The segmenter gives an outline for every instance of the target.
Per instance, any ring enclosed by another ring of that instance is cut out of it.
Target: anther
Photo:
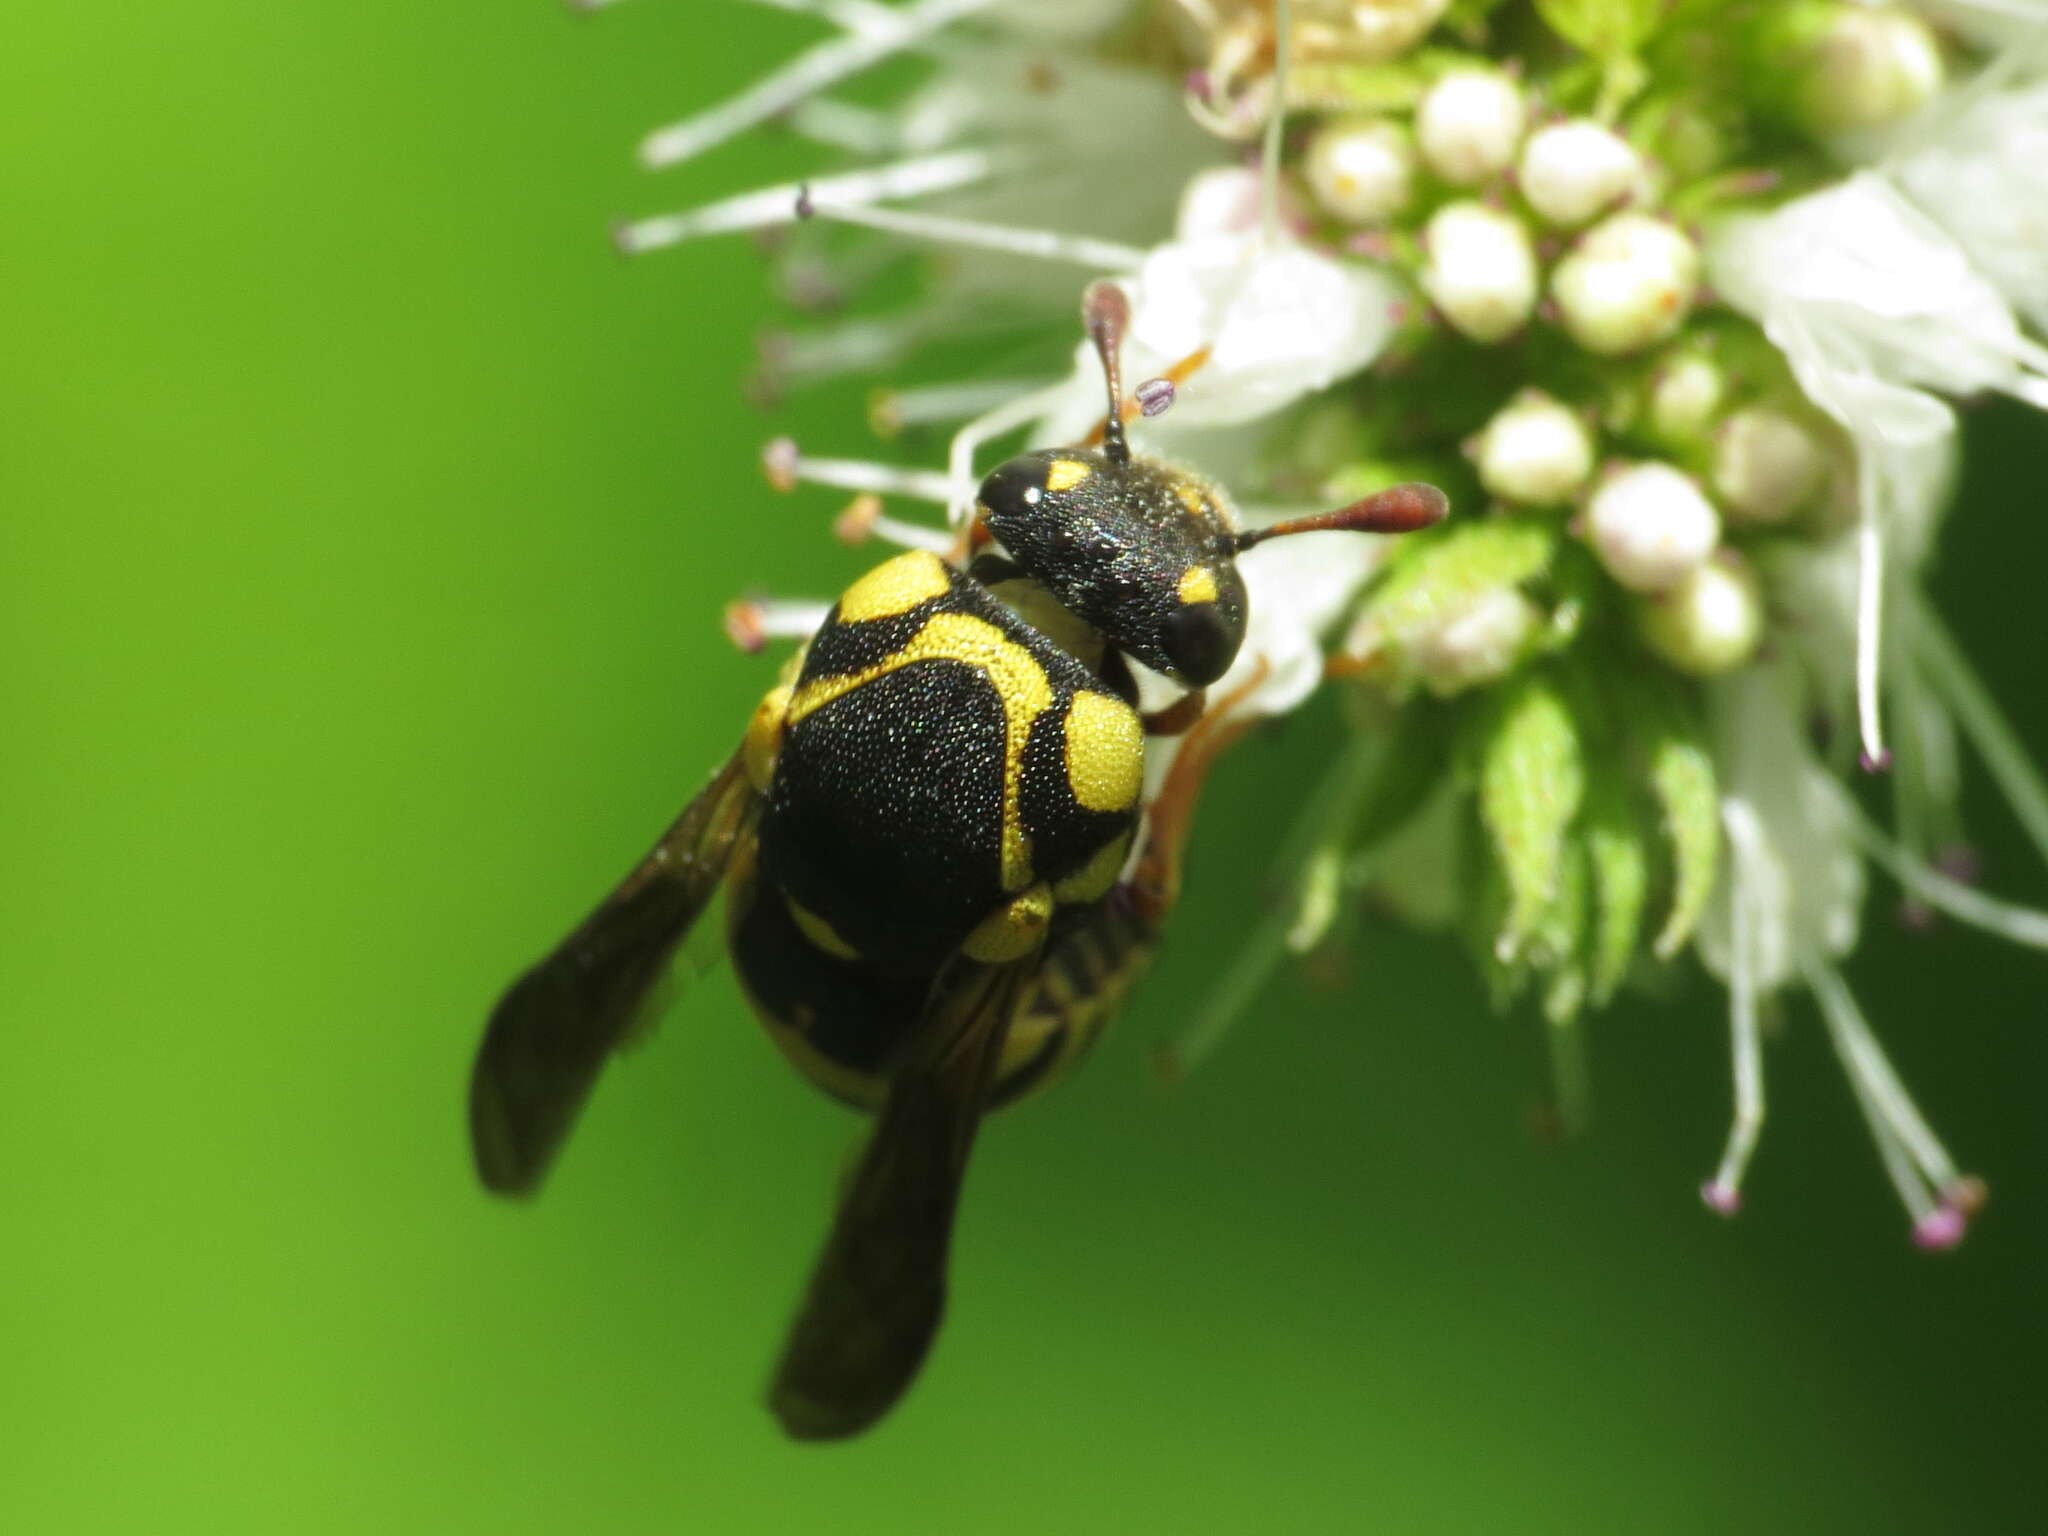
[[[832,525],[835,536],[846,544],[857,545],[877,536],[902,548],[926,550],[946,557],[952,552],[956,541],[955,536],[944,530],[911,523],[884,515],[882,496],[869,492],[856,496],[838,516]]]
[[[831,607],[827,603],[799,600],[742,598],[727,604],[722,617],[724,631],[730,641],[745,654],[756,654],[773,638],[807,639],[819,629]]]

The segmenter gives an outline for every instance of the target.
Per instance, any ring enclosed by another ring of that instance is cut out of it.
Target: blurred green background
[[[1995,1201],[1961,1252],[1916,1254],[1813,1019],[1802,1009],[1771,1056],[1772,1121],[1742,1219],[1721,1224],[1694,1197],[1718,1150],[1728,1100],[1721,1001],[1697,977],[1672,1004],[1629,1003],[1595,1024],[1593,1133],[1560,1147],[1529,1130],[1546,1087],[1536,1025],[1492,1016],[1448,944],[1370,930],[1341,989],[1284,975],[1214,1063],[1178,1095],[1149,1086],[1143,1053],[1195,1005],[1249,914],[1214,872],[1258,867],[1273,812],[1328,754],[1329,719],[1309,717],[1237,753],[1205,808],[1189,902],[1162,971],[1085,1074],[984,1138],[961,1234],[954,1316],[921,1389],[871,1440],[831,1451],[786,1446],[758,1404],[766,1367],[818,1238],[851,1120],[791,1078],[715,970],[646,1050],[614,1074],[544,1201],[506,1210],[473,1187],[461,1096],[477,1026],[494,993],[612,881],[729,747],[774,664],[725,647],[718,606],[745,586],[824,595],[863,563],[824,537],[827,497],[770,498],[753,467],[766,434],[858,448],[860,389],[821,390],[764,416],[739,398],[755,330],[775,316],[756,253],[728,240],[622,265],[604,247],[606,220],[736,191],[798,162],[788,144],[744,143],[662,179],[632,170],[635,139],[817,35],[798,18],[693,0],[573,17],[545,1],[288,5],[165,0],[146,6],[17,6],[0,25],[0,707],[0,1062],[0,1530],[13,1531],[1841,1531],[2037,1529],[2044,1485],[2048,1176],[2043,961],[1952,929],[1900,939],[1881,891],[1853,975],[1907,1075]],[[2042,422],[1993,408],[1973,420],[1967,502],[1936,584],[2036,752],[2048,754],[2040,614]],[[2042,902],[2048,879],[1987,793],[1973,807],[1995,889]]]

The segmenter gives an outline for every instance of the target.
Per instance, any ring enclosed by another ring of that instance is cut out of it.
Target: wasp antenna
[[[1352,531],[1390,534],[1411,532],[1436,524],[1448,514],[1450,504],[1442,491],[1426,483],[1404,483],[1374,494],[1335,511],[1282,521],[1263,528],[1242,531],[1233,536],[1234,549],[1240,552],[1272,538],[1313,531]]]
[[[1115,464],[1129,463],[1130,453],[1122,422],[1119,350],[1129,320],[1129,302],[1121,287],[1110,281],[1096,281],[1084,292],[1083,320],[1103,367],[1107,387],[1108,407],[1103,440],[1104,452]]]

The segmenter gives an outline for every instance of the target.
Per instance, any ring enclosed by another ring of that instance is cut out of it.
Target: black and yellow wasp
[[[470,1119],[477,1169],[489,1190],[519,1196],[537,1189],[609,1055],[628,1037],[681,941],[722,882],[727,890],[727,944],[748,1002],[794,1065],[827,1091],[877,1115],[774,1376],[770,1403],[792,1436],[837,1439],[869,1428],[908,1388],[941,1322],[951,1228],[967,1161],[982,1114],[1052,1077],[1085,1050],[1151,956],[1178,887],[1178,851],[1203,765],[1226,733],[1202,693],[1231,667],[1246,633],[1248,602],[1235,555],[1263,538],[1320,527],[1399,532],[1440,518],[1444,498],[1430,486],[1400,486],[1335,513],[1239,532],[1215,489],[1191,474],[1130,454],[1116,358],[1128,307],[1120,288],[1098,282],[1083,302],[1110,398],[1099,446],[1023,453],[982,482],[966,568],[921,551],[896,556],[854,582],[755,712],[737,752],[598,910],[510,988],[491,1015],[471,1079]],[[1147,731],[1189,733],[1147,816],[1140,804]],[[1127,656],[1190,690],[1178,707],[1142,718]]]

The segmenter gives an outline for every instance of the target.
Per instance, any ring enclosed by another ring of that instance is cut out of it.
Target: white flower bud
[[[1409,653],[1422,682],[1440,698],[1501,677],[1516,664],[1543,617],[1530,600],[1511,586],[1489,589],[1411,639]]]
[[[1469,338],[1484,343],[1499,341],[1524,326],[1534,309],[1538,279],[1535,256],[1526,230],[1514,216],[1470,200],[1446,205],[1431,217],[1424,234],[1428,257],[1420,278],[1423,288],[1453,326]]]
[[[1404,212],[1411,201],[1416,154],[1409,131],[1389,119],[1369,117],[1339,117],[1323,123],[1309,143],[1303,162],[1305,176],[1317,202],[1337,219],[1359,225],[1384,223]]]
[[[1501,173],[1512,164],[1524,129],[1526,110],[1519,88],[1506,75],[1490,70],[1462,69],[1443,76],[1426,92],[1416,110],[1416,133],[1423,158],[1436,174],[1454,185],[1471,186]]]
[[[1764,628],[1761,584],[1749,566],[1731,553],[1704,563],[1668,592],[1640,600],[1637,616],[1642,637],[1660,656],[1682,671],[1703,676],[1725,673],[1752,658]]]
[[[1778,411],[1752,407],[1735,413],[1724,423],[1715,440],[1712,473],[1712,486],[1731,515],[1758,522],[1780,522],[1799,509],[1819,487],[1828,464],[1821,445],[1805,426]]]
[[[1944,84],[1945,68],[1937,39],[1925,22],[1901,8],[1842,5],[1814,40],[1801,68],[1795,91],[1799,117],[1813,132],[1829,134],[1879,127],[1911,114],[1927,103]]]
[[[1645,214],[1622,211],[1597,224],[1556,267],[1550,287],[1566,330],[1583,348],[1606,356],[1631,352],[1668,337],[1683,323],[1695,299],[1701,258],[1692,241],[1675,226]]]
[[[1539,216],[1556,226],[1576,227],[1607,209],[1634,188],[1642,167],[1634,147],[1611,130],[1591,120],[1577,119],[1542,127],[1530,136],[1521,153],[1518,181],[1523,195]]]
[[[1612,474],[1597,487],[1586,510],[1585,531],[1605,569],[1622,585],[1638,592],[1659,592],[1676,586],[1706,561],[1718,543],[1720,528],[1718,513],[1690,478],[1668,464],[1652,461],[1629,465]]]
[[[1667,361],[1656,373],[1651,383],[1648,424],[1657,438],[1675,445],[1690,443],[1702,437],[1712,425],[1724,401],[1726,382],[1720,366],[1698,352],[1686,352]]]
[[[1476,455],[1478,474],[1487,491],[1505,501],[1533,506],[1554,505],[1573,496],[1592,472],[1594,446],[1589,428],[1577,413],[1539,390],[1523,390],[1489,421],[1479,437]]]

